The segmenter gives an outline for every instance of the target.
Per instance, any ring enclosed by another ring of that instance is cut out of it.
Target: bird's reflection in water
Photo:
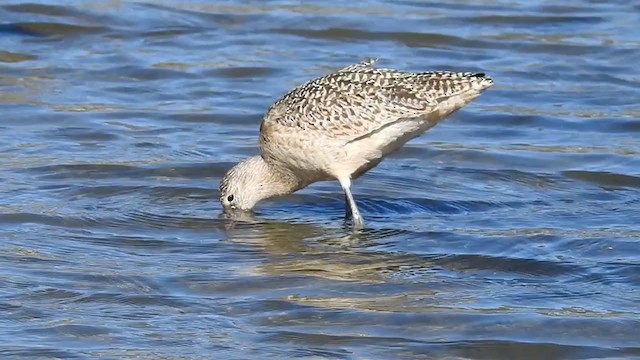
[[[429,311],[439,304],[449,304],[455,300],[447,296],[440,298],[433,296],[441,285],[432,269],[435,265],[429,258],[381,250],[377,247],[390,242],[399,241],[399,237],[406,236],[408,231],[388,230],[367,230],[354,233],[349,225],[334,226],[294,222],[267,220],[254,215],[246,214],[240,218],[227,219],[227,241],[259,248],[263,256],[252,270],[252,275],[268,279],[272,291],[291,302],[307,306],[336,309],[351,309],[367,311],[397,311],[402,308],[420,312]],[[402,280],[407,276],[412,279],[408,284]]]
[[[418,266],[423,268],[432,266],[427,259],[377,250],[371,248],[385,242],[392,241],[396,235],[402,235],[406,231],[390,230],[367,230],[355,233],[346,222],[342,227],[323,226],[318,224],[269,220],[259,217],[254,214],[243,214],[242,216],[226,217],[227,241],[260,247],[265,254],[265,261],[254,269],[259,273],[274,275],[302,275],[334,280],[369,283],[378,283],[383,282],[398,269]]]
[[[326,246],[347,248],[357,246],[365,237],[362,232],[353,232],[347,224],[342,227],[330,227],[307,222],[295,222],[265,219],[252,212],[242,212],[233,214],[223,213],[219,216],[223,221],[228,241],[250,244],[263,247],[268,254],[275,255],[298,254],[309,254],[316,253]]]

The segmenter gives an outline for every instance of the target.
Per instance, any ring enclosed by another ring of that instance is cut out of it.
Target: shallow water
[[[637,24],[640,5],[625,1],[482,1],[373,1],[365,3],[336,1],[204,2],[159,1],[155,2],[98,1],[4,2],[0,5],[0,350],[0,358],[215,359],[277,358],[342,359],[571,359],[640,357],[640,106],[640,31]],[[484,71],[497,83],[473,103],[407,146],[357,181],[354,190],[368,228],[354,236],[343,223],[343,196],[337,183],[320,183],[291,196],[264,202],[254,218],[232,225],[220,218],[217,188],[221,175],[237,160],[256,153],[258,125],[265,108],[294,85],[368,57],[381,57],[380,66],[416,70]]]

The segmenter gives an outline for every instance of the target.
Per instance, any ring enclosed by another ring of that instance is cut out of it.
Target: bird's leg
[[[347,219],[347,220],[352,218],[352,214],[351,209],[348,198],[348,197],[345,191],[344,199],[345,211],[345,219]]]
[[[349,212],[351,213],[353,225],[354,230],[364,229],[364,221],[358,209],[350,189],[351,183],[350,178],[344,179],[338,179],[345,193],[346,199],[347,204],[348,202]]]

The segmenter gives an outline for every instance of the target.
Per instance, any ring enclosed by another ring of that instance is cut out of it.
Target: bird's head
[[[291,176],[287,176],[282,172],[275,169],[273,165],[268,164],[261,156],[253,156],[238,163],[225,174],[221,181],[219,189],[220,193],[220,201],[225,212],[251,211],[256,204],[262,200],[278,195],[288,194],[297,189],[297,182],[293,181]]]

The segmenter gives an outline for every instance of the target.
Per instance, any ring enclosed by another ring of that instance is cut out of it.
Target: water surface
[[[640,357],[640,156],[640,32],[637,26],[639,6],[627,1],[458,1],[268,1],[101,1],[4,1],[0,7],[0,307],[0,358],[288,359],[575,359]],[[473,103],[417,139],[355,183],[354,190],[368,228],[355,236],[343,222],[343,195],[337,183],[319,183],[294,195],[262,203],[254,217],[233,226],[219,216],[217,185],[224,172],[238,160],[256,153],[259,119],[270,104],[294,85],[369,57],[381,57],[380,66],[416,70],[484,71],[497,83]]]

